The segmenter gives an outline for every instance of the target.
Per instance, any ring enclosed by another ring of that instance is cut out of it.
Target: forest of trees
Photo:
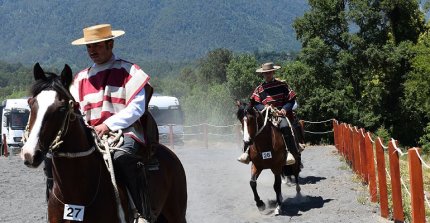
[[[214,124],[230,124],[238,122],[235,118],[236,107],[234,103],[236,99],[247,100],[253,90],[263,79],[254,72],[263,62],[272,61],[282,66],[276,76],[287,81],[297,93],[300,106],[298,113],[301,119],[314,121],[325,120],[332,118],[358,126],[382,136],[395,138],[404,146],[422,146],[426,152],[430,152],[430,40],[428,24],[417,0],[402,1],[390,0],[309,0],[309,9],[305,14],[294,21],[294,28],[302,47],[299,52],[260,51],[245,53],[223,48],[213,49],[197,60],[175,67],[171,75],[154,77],[151,81],[158,93],[177,96],[181,101],[187,124],[192,124],[206,122]],[[0,98],[24,95],[25,89],[31,82],[31,69],[18,64],[1,63],[0,68]]]

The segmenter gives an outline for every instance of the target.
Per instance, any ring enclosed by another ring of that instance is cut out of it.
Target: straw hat
[[[273,62],[270,62],[262,64],[260,68],[256,70],[257,73],[261,73],[273,71],[277,70],[281,68],[281,66],[275,66]]]
[[[82,45],[100,42],[118,37],[126,33],[122,30],[112,30],[111,25],[109,24],[98,24],[100,25],[96,25],[88,27],[83,29],[83,33],[84,37],[76,40],[71,43],[73,45]]]

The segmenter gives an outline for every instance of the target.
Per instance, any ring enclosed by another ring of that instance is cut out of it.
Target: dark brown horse
[[[111,178],[102,155],[95,147],[93,136],[90,129],[86,126],[74,101],[68,89],[72,80],[72,70],[66,65],[60,76],[50,73],[45,73],[37,63],[34,68],[34,75],[36,82],[32,87],[32,97],[28,100],[31,110],[29,121],[28,138],[22,149],[22,156],[27,166],[37,168],[40,164],[49,150],[52,154],[52,168],[54,184],[48,203],[48,222],[68,222],[74,219],[80,219],[84,222],[128,222],[132,219],[124,186],[120,183],[118,185],[122,208],[117,203]],[[148,170],[150,200],[152,212],[157,222],[186,222],[187,192],[185,172],[181,163],[175,154],[163,145],[158,145],[155,154],[159,162],[159,167],[155,170]],[[59,146],[54,145],[59,142]]]
[[[249,153],[252,164],[251,169],[251,175],[250,186],[251,186],[256,204],[260,211],[265,209],[265,204],[260,198],[257,192],[257,180],[259,176],[264,169],[270,169],[276,178],[273,186],[276,194],[276,200],[277,206],[275,210],[275,214],[281,214],[281,205],[283,200],[281,190],[281,175],[289,176],[294,175],[296,180],[296,189],[297,193],[300,193],[300,186],[298,182],[300,169],[300,156],[297,150],[290,151],[295,158],[296,162],[292,165],[285,165],[286,157],[286,145],[280,130],[269,121],[270,115],[263,114],[256,110],[253,106],[242,103],[238,101],[237,104],[238,106],[237,117],[241,122],[243,131],[245,148],[249,145]]]

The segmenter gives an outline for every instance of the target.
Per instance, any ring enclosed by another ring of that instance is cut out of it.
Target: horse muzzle
[[[41,150],[35,150],[35,151],[34,155],[33,155],[29,153],[21,153],[21,157],[24,161],[24,164],[28,167],[32,168],[36,168],[41,164],[44,159],[44,155]]]

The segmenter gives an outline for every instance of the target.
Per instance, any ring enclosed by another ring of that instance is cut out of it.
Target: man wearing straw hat
[[[135,155],[140,147],[145,141],[144,133],[140,119],[145,112],[146,106],[149,101],[145,91],[145,86],[149,85],[149,81],[150,77],[137,65],[121,59],[113,54],[114,38],[118,37],[126,33],[121,30],[112,30],[111,24],[101,24],[88,27],[83,29],[83,37],[72,42],[72,45],[85,45],[89,56],[94,64],[75,75],[71,88],[71,93],[78,102],[88,124],[93,127],[95,131],[100,138],[112,131],[122,130],[124,137],[124,142],[120,150],[115,151],[113,155],[113,161],[115,169],[115,173],[119,173],[121,179],[125,184],[130,192],[133,202],[136,207],[138,213],[135,213],[135,218],[139,219],[138,222],[146,222],[145,218],[150,218],[150,210],[149,204],[143,204],[144,200],[138,181],[139,177],[144,177],[146,174],[139,174],[137,170],[137,164],[138,160]]]
[[[272,106],[278,109],[278,114],[280,117],[279,127],[285,139],[287,152],[286,165],[291,165],[295,163],[295,158],[287,151],[296,150],[299,142],[295,142],[290,126],[290,120],[294,120],[292,109],[296,104],[296,95],[294,91],[290,89],[288,85],[284,82],[274,78],[275,71],[281,68],[280,66],[276,66],[272,61],[261,65],[262,66],[255,71],[264,77],[264,82],[259,85],[254,91],[250,99],[253,103],[255,108],[261,111],[268,106]],[[247,164],[250,162],[249,155],[246,151],[237,159],[240,162]]]

